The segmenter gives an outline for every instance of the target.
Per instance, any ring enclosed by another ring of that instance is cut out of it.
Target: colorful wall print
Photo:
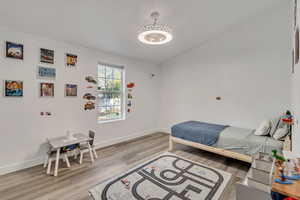
[[[23,81],[6,80],[5,81],[5,96],[8,97],[23,97]]]
[[[54,97],[54,83],[40,83],[40,96],[43,97]]]
[[[55,79],[56,75],[56,70],[55,68],[43,67],[39,66],[38,69],[38,77],[41,78],[48,78]]]
[[[40,62],[44,63],[53,64],[54,64],[54,52],[53,50],[45,49],[41,48],[40,51]]]
[[[94,96],[90,93],[85,93],[83,97],[83,99],[92,100],[96,100],[96,97]]]
[[[65,95],[68,97],[77,97],[77,85],[75,84],[66,84],[65,87]]]
[[[6,57],[11,58],[23,60],[24,56],[24,48],[22,44],[19,44],[11,42],[6,42]]]
[[[126,85],[127,87],[127,94],[128,92],[127,97],[127,113],[131,113],[132,112],[133,100],[133,96],[132,94],[134,86],[135,88],[135,83],[131,82]]]
[[[91,101],[87,101],[89,102],[86,102],[84,106],[84,110],[94,110],[95,108],[95,103]]]
[[[84,105],[84,109],[85,111],[90,110],[94,110],[95,108],[95,103],[94,101],[96,100],[96,96],[95,96],[91,93],[86,93],[83,95],[83,99],[87,100],[87,101]],[[90,85],[85,88],[92,89],[93,89],[95,84],[97,84],[97,82],[94,78],[93,76],[86,76],[85,79],[87,82],[92,84],[94,85]]]
[[[89,83],[97,84],[97,82],[94,78],[93,76],[87,76],[86,75],[85,80]]]
[[[66,57],[66,65],[72,67],[76,67],[77,63],[77,55],[72,54],[68,54],[67,52]]]

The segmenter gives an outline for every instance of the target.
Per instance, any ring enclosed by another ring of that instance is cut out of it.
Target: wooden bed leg
[[[172,138],[173,137],[169,137],[169,151],[172,151],[174,146],[174,144]]]

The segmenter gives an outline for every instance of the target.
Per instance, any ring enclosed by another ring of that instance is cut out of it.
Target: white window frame
[[[100,104],[99,94],[102,94],[106,92],[104,91],[98,90],[98,83],[97,86],[97,95],[96,100],[97,100],[96,104],[97,112],[97,121],[99,124],[104,123],[119,121],[124,120],[126,119],[125,104],[125,67],[112,64],[102,63],[104,62],[98,62],[97,69],[97,81],[99,77],[98,68],[100,65],[108,67],[120,69],[121,71],[121,90],[120,94],[121,98],[121,114],[119,118],[104,120],[100,120],[99,117],[100,114],[99,109],[102,106],[98,105]]]

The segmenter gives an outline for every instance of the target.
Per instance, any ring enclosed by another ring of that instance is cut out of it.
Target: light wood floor
[[[102,181],[125,171],[136,165],[152,158],[163,152],[166,152],[168,148],[168,135],[162,133],[158,133],[149,136],[101,149],[97,151],[99,158],[92,164],[87,153],[81,166],[76,160],[71,161],[71,168],[67,168],[63,162],[61,165],[58,177],[46,175],[44,169],[41,165],[2,176],[0,176],[0,200],[79,200],[88,199],[88,189],[92,187],[96,184]],[[194,161],[198,162],[229,172],[234,175],[234,180],[229,190],[226,195],[226,199],[234,199],[234,183],[244,178],[249,167],[249,164],[192,148],[180,145],[176,145],[175,149],[173,153]]]

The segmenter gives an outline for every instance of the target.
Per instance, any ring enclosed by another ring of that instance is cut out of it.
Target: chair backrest
[[[95,132],[90,130],[89,131],[89,136],[91,139],[89,142],[90,145],[92,146],[94,144]]]

